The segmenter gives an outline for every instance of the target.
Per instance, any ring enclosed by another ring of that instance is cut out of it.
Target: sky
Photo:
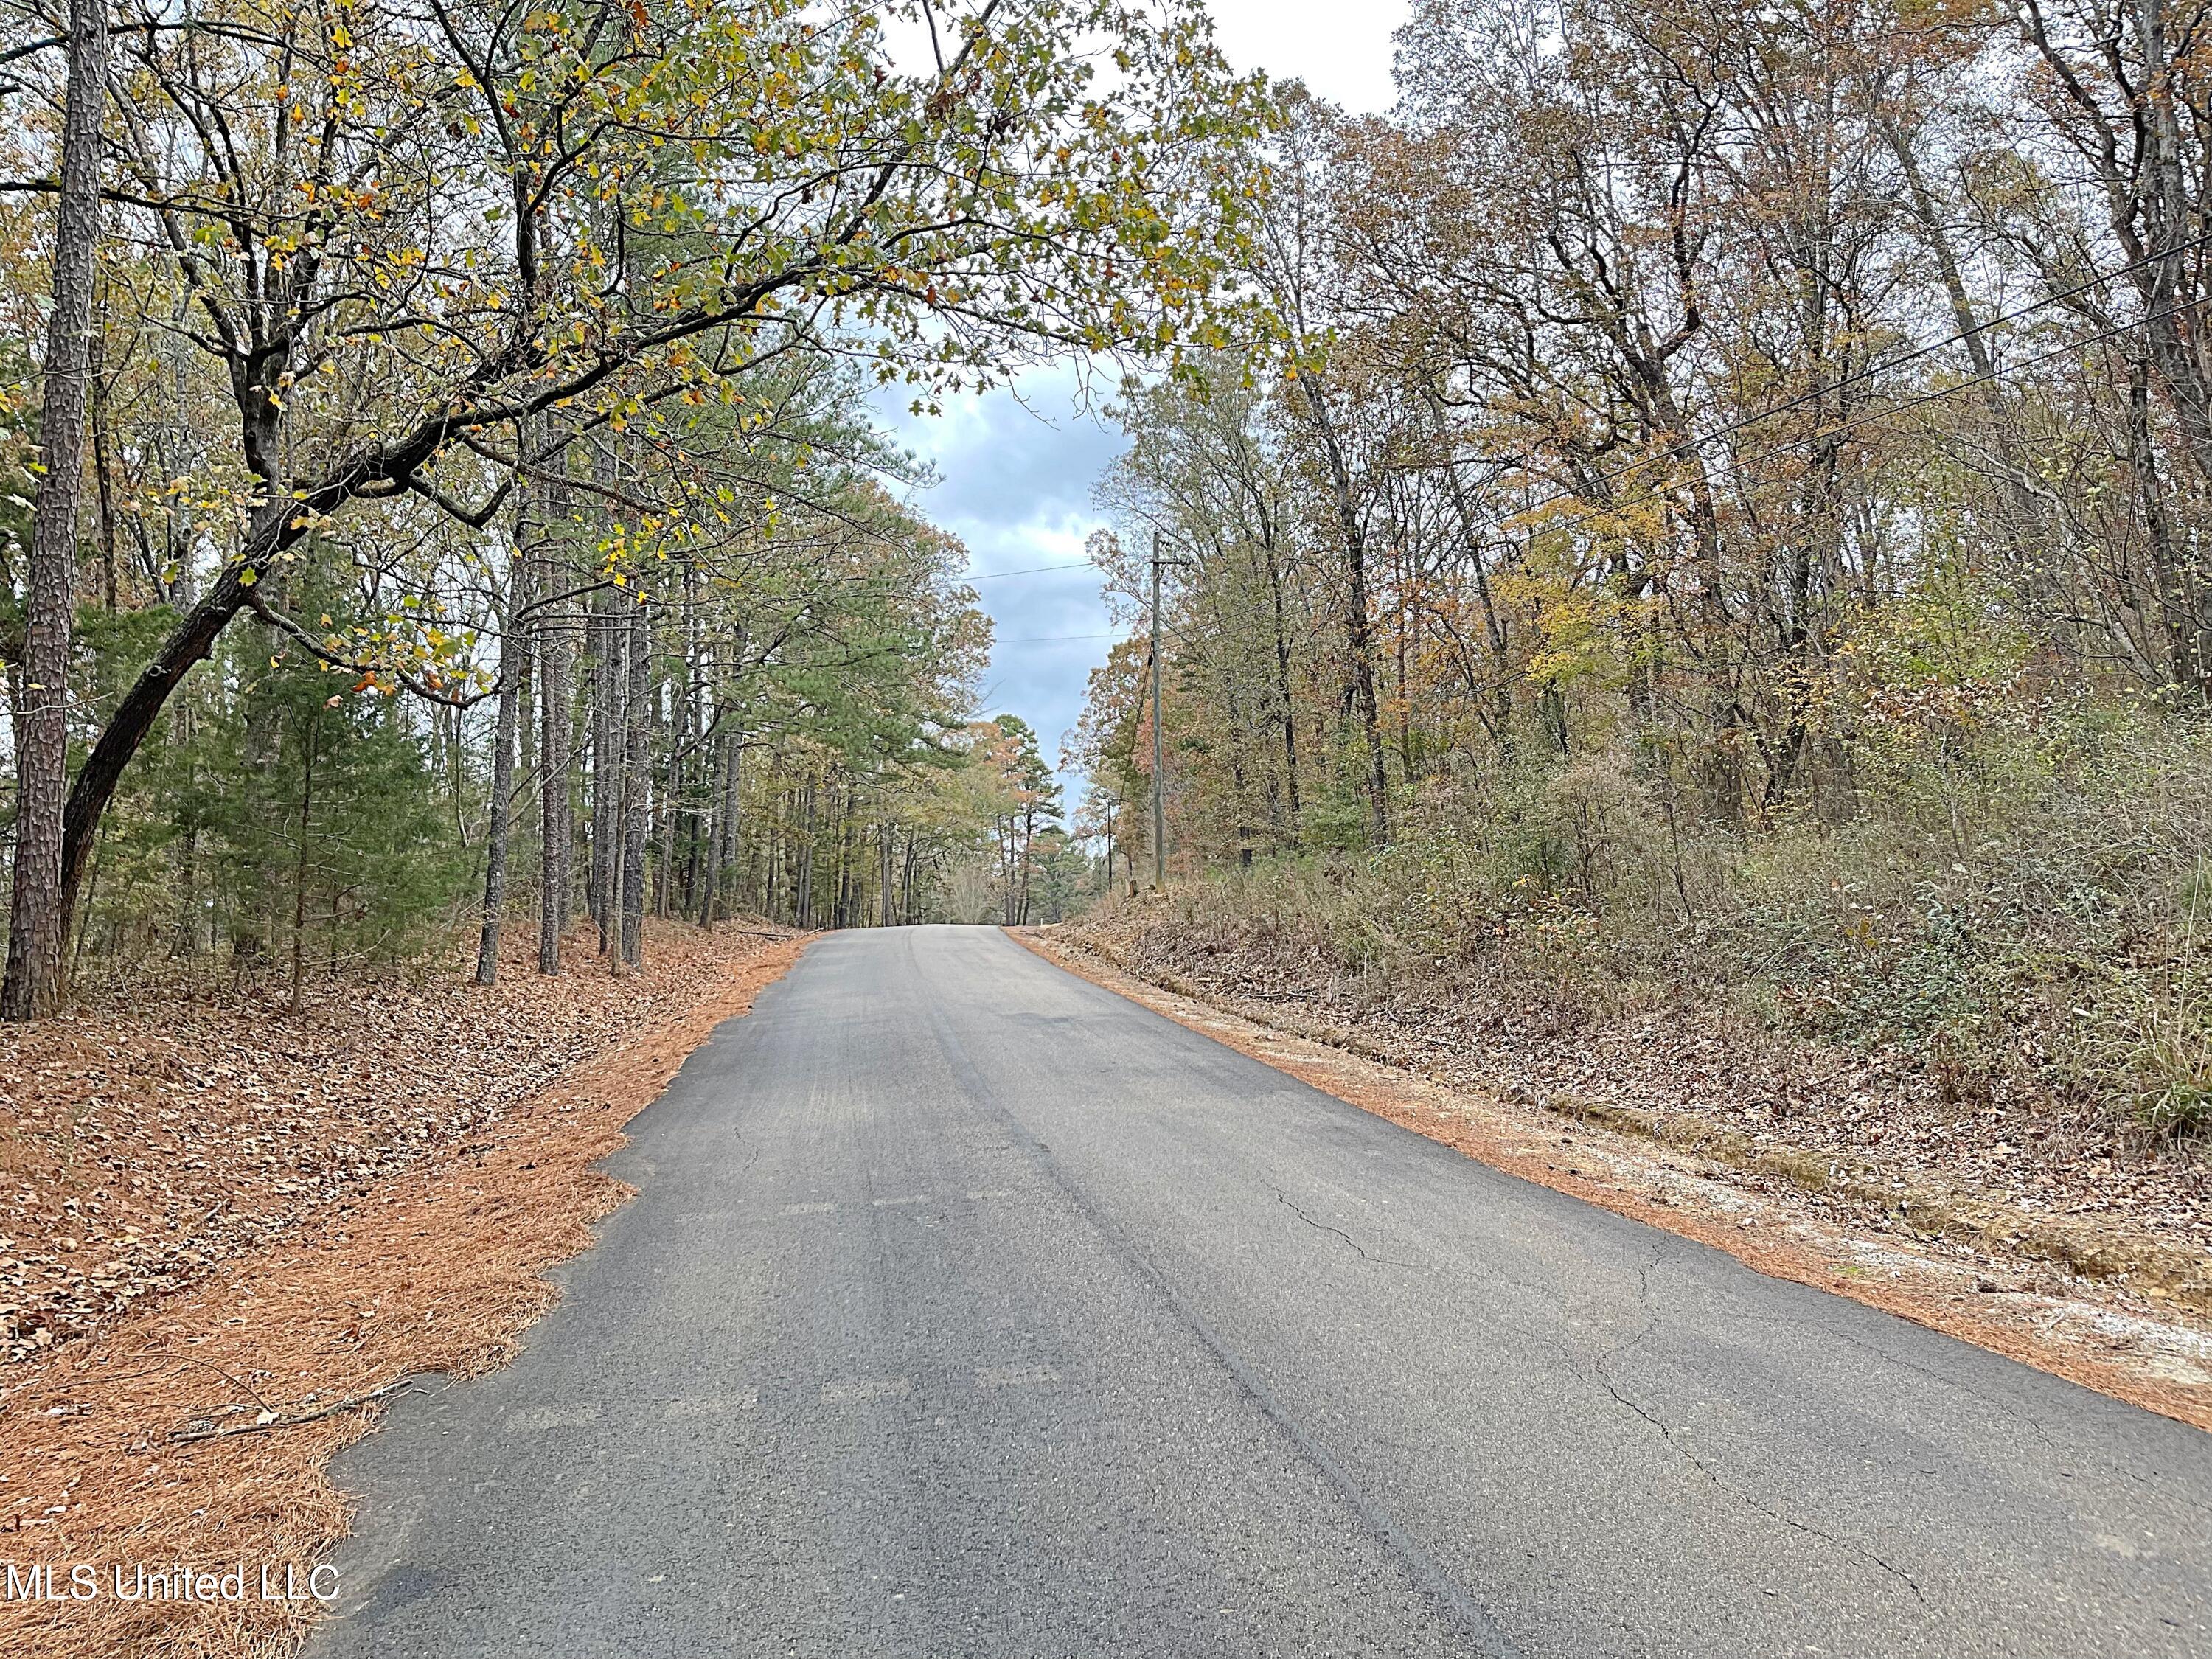
[[[882,412],[903,444],[933,464],[942,482],[915,497],[925,515],[967,544],[976,593],[995,623],[996,643],[985,684],[984,714],[1016,713],[1037,729],[1047,761],[1057,763],[1062,737],[1079,716],[1089,671],[1105,659],[1115,629],[1096,572],[1086,567],[989,580],[993,574],[1079,562],[1088,534],[1106,522],[1091,503],[1092,489],[1120,450],[1119,438],[1079,405],[1080,374],[1071,363],[1028,373],[1015,388],[943,400],[941,416],[914,417],[896,387],[883,393]],[[1303,78],[1318,94],[1357,111],[1381,110],[1391,103],[1391,33],[1407,15],[1407,0],[1376,0],[1354,7],[1310,0],[1210,0],[1222,51],[1239,70],[1264,69],[1273,79]],[[1109,365],[1091,379],[1094,398],[1113,391],[1115,373]],[[1072,815],[1079,785],[1063,777]]]

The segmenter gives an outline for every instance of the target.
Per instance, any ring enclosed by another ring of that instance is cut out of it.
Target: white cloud
[[[902,441],[934,465],[943,482],[918,494],[917,507],[933,523],[961,538],[969,550],[969,573],[1034,572],[976,585],[982,606],[994,620],[998,641],[985,682],[987,712],[1018,713],[1038,729],[1048,758],[1056,758],[1059,742],[1079,714],[1090,667],[1104,659],[1113,626],[1095,572],[1086,568],[1034,571],[1032,568],[1080,562],[1089,534],[1104,522],[1090,501],[1093,484],[1119,449],[1118,439],[1080,406],[1074,367],[1062,366],[1024,375],[1018,397],[1006,389],[945,398],[939,416],[913,416],[900,388],[887,389],[878,404]]]
[[[1273,79],[1302,78],[1315,92],[1357,112],[1381,112],[1392,103],[1392,33],[1407,18],[1410,0],[1370,0],[1355,9],[1317,0],[1207,0],[1223,53],[1240,70],[1264,69]],[[917,75],[929,70],[933,63],[928,33],[920,19],[887,21],[884,37],[895,64]]]
[[[1372,0],[1356,7],[1306,0],[1209,0],[1224,54],[1239,69],[1263,69],[1274,79],[1300,78],[1319,94],[1358,112],[1382,112],[1395,100],[1391,74],[1394,30],[1407,19],[1408,0]]]

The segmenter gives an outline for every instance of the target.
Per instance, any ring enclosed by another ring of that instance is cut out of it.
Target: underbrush
[[[1932,729],[1899,725],[1826,757],[1824,782],[1807,803],[1751,826],[1714,829],[1663,765],[1628,750],[1434,785],[1406,815],[1399,840],[1381,853],[1277,861],[1176,889],[1164,921],[1190,949],[1234,951],[1300,963],[1328,977],[1331,994],[1376,1006],[1477,992],[1556,1030],[1596,1026],[1656,1011],[1891,1054],[1923,1072],[1954,1103],[2028,1103],[2092,1111],[2155,1137],[2190,1136],[2212,1127],[2212,722],[2144,709],[2085,705],[2022,708]]]

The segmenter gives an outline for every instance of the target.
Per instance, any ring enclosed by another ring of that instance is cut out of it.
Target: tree
[[[1340,609],[1346,641],[1344,705],[1357,716],[1367,759],[1366,786],[1375,838],[1386,842],[1390,836],[1389,784],[1382,741],[1376,672],[1369,545],[1375,493],[1354,450],[1343,394],[1331,368],[1332,321],[1326,297],[1334,286],[1326,216],[1328,116],[1308,100],[1296,99],[1284,129],[1277,192],[1260,238],[1264,251],[1258,270],[1283,347],[1291,402],[1324,480],[1329,520],[1337,543],[1343,582]]]
[[[957,18],[928,73],[899,73],[873,8],[822,17],[799,0],[732,0],[666,11],[591,0],[517,16],[436,4],[421,14],[370,3],[200,15],[191,29],[132,32],[111,204],[151,294],[176,300],[176,330],[219,371],[235,437],[190,483],[195,508],[225,542],[218,567],[110,708],[68,792],[58,890],[31,924],[66,932],[108,803],[177,689],[241,613],[362,683],[464,708],[501,688],[427,604],[337,634],[308,622],[287,603],[291,575],[308,558],[361,553],[360,515],[434,512],[465,538],[495,522],[519,477],[552,465],[520,435],[551,410],[562,447],[717,406],[744,411],[747,379],[834,340],[927,387],[999,372],[1037,351],[1127,345],[1169,350],[1218,329],[1212,294],[1251,188],[1239,144],[1260,116],[1257,89],[1229,77],[1189,0],[1134,8],[1085,0],[982,4]],[[647,587],[643,564],[723,511],[710,492],[678,494],[651,534],[620,540],[599,576]],[[631,849],[602,910],[635,914],[638,849]],[[1109,40],[1118,75],[1098,87],[1085,41]],[[634,759],[648,711],[633,702],[623,747]],[[653,624],[623,616],[630,652]],[[356,574],[381,585],[397,573],[371,565]],[[633,659],[627,690],[653,685]]]
[[[93,333],[92,299],[101,216],[99,166],[107,73],[107,26],[104,0],[70,0],[58,198],[54,222],[52,310],[49,316],[40,429],[40,475],[31,549],[18,720],[16,837],[4,984],[0,982],[0,1018],[22,1021],[48,1011],[58,994],[68,922],[69,873],[64,815],[67,775],[68,706],[75,580],[88,385],[98,356]]]
[[[989,780],[989,791],[997,799],[993,827],[999,855],[1001,911],[1007,926],[1023,925],[1027,921],[1031,896],[1038,835],[1050,823],[1057,832],[1060,789],[1041,753],[1034,730],[1017,715],[1001,714],[994,721],[980,723],[971,728],[976,760]]]
[[[1134,547],[1161,530],[1176,551],[1165,730],[1176,745],[1177,837],[1200,860],[1250,860],[1295,786],[1296,846],[1377,845],[1467,781],[1615,760],[1674,817],[1732,836],[1862,810],[1863,672],[1904,615],[1980,616],[1938,653],[1979,675],[2038,659],[2187,702],[2202,699],[2212,454],[2204,446],[2203,177],[2212,102],[2191,51],[2206,9],[2136,0],[2033,5],[2008,33],[1980,11],[1854,4],[1728,12],[1678,0],[1578,0],[1565,5],[1423,3],[1398,38],[1399,104],[1390,116],[1352,119],[1292,90],[1252,238],[1251,280],[1273,325],[1270,341],[1133,384],[1115,405],[1130,445],[1101,497]],[[1105,738],[1144,714],[1112,679],[1096,684],[1084,763],[1109,801],[1143,757]],[[1124,588],[1136,569],[1111,550],[1102,562]]]

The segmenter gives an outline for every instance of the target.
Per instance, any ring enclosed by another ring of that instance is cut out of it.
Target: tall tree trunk
[[[842,929],[852,926],[855,884],[854,864],[854,809],[857,787],[849,787],[840,794],[838,827],[838,878],[833,925]]]
[[[684,847],[683,875],[674,914],[690,915],[699,884],[701,862],[705,852],[702,826],[702,808],[711,818],[720,750],[707,740],[709,726],[703,696],[704,665],[702,615],[696,562],[687,559],[684,566],[683,643],[678,670],[681,701],[678,754],[683,757],[684,787],[680,795],[680,830]]]
[[[780,842],[781,836],[780,815],[784,805],[779,797],[774,811],[778,815],[767,825],[762,851],[762,872],[759,890],[761,915],[772,920],[778,919],[777,896]]]
[[[725,824],[725,865],[718,867],[712,890],[721,891],[722,869],[726,867],[733,892],[724,913],[740,908],[748,890],[749,870],[744,845],[741,788],[744,741],[742,732],[733,732],[728,739],[723,784]]]
[[[1281,566],[1272,544],[1266,552],[1270,592],[1277,698],[1285,760],[1288,821],[1287,845],[1295,848],[1302,842],[1302,806],[1290,634],[1286,623]],[[1110,837],[1107,862],[1108,884],[1112,885]]]
[[[714,744],[710,770],[714,793],[709,804],[710,828],[705,868],[698,893],[697,920],[702,927],[710,927],[715,918],[724,867],[728,857],[733,802],[727,781],[735,745],[733,737],[726,733]]]
[[[2148,368],[2139,356],[2130,362],[2130,458],[2166,640],[2169,678],[2176,687],[2189,688],[2197,684],[2194,650],[2193,612],[2158,469],[2150,423]]]
[[[201,908],[198,884],[198,815],[188,815],[175,842],[172,861],[175,890],[175,933],[171,954],[191,961],[199,950]],[[195,726],[192,702],[188,699],[179,709],[170,727],[170,741],[184,774],[185,787],[191,789],[197,784],[197,750],[191,740]]]
[[[2018,433],[1990,349],[1987,332],[1976,311],[1963,276],[1958,253],[1918,161],[1912,138],[1893,120],[1883,124],[1883,137],[1899,162],[1914,218],[1934,262],[1973,375],[1981,384],[1980,396],[1991,422],[1992,445],[1998,465],[1996,483],[2002,526],[2017,552],[2029,546],[2042,514],[2019,458]]]
[[[663,737],[665,758],[660,786],[655,792],[655,827],[658,852],[653,887],[653,915],[665,920],[674,914],[672,903],[678,806],[684,787],[684,735],[677,725],[687,700],[679,678],[672,671],[655,690],[653,700],[655,730]]]
[[[518,548],[510,562],[508,598],[499,647],[499,684],[487,826],[485,886],[475,982],[486,987],[495,983],[501,920],[506,895],[513,786],[520,708],[521,684],[529,669],[526,637],[530,566]]]
[[[625,969],[641,966],[647,842],[651,830],[651,748],[653,687],[649,612],[641,593],[630,601],[633,607],[629,627],[620,866],[620,960]]]
[[[105,305],[96,307],[90,327],[88,375],[89,425],[95,481],[98,538],[100,556],[102,608],[112,617],[119,604],[117,533],[106,392],[108,381],[104,365]]]
[[[308,878],[311,866],[312,811],[315,763],[317,758],[319,719],[311,717],[307,723],[303,755],[303,775],[299,817],[299,846],[295,866],[295,884],[292,919],[289,1005],[295,1013],[301,1008],[305,934],[307,923]]]
[[[104,0],[71,0],[65,107],[40,428],[41,481],[36,504],[28,567],[22,708],[18,726],[16,839],[4,983],[0,983],[0,1018],[25,1021],[50,1011],[58,996],[70,887],[66,866],[67,712],[78,510],[85,444],[88,383],[94,356],[90,332],[95,258],[100,231],[99,159],[106,96],[107,32]]]
[[[1350,697],[1360,720],[1369,765],[1367,785],[1376,842],[1386,844],[1390,838],[1387,770],[1374,666],[1367,567],[1366,528],[1355,496],[1350,469],[1317,374],[1299,380],[1321,441],[1346,562],[1346,621],[1352,666]]]
[[[279,918],[280,893],[273,883],[240,896],[227,917],[233,971],[256,977],[270,963]],[[273,797],[279,787],[277,778],[285,752],[283,709],[276,698],[248,692],[242,696],[244,719],[239,769]],[[248,641],[248,661],[270,661],[284,647],[274,629],[249,616],[243,624]]]
[[[1492,592],[1486,548],[1455,459],[1447,459],[1442,465],[1459,521],[1483,619],[1491,661],[1489,719],[1499,762],[1510,763],[1514,755],[1512,689],[1518,678],[1510,669],[1509,634]],[[1470,672],[1468,690],[1471,696],[1479,690]]]
[[[563,487],[556,486],[544,492],[545,512],[535,527],[541,552],[539,586],[541,605],[537,628],[540,694],[542,778],[540,796],[541,872],[538,968],[541,975],[556,975],[561,971],[562,941],[570,919],[574,831],[574,696],[576,661],[574,615],[567,594],[573,579],[561,552],[565,544],[550,532],[568,517],[568,505]]]
[[[894,906],[891,857],[892,829],[886,823],[878,826],[877,834],[878,857],[879,908],[882,927],[894,926]]]
[[[799,842],[799,900],[793,911],[800,927],[814,927],[814,781],[808,778],[805,788],[805,805],[801,820],[801,839]]]
[[[600,955],[614,957],[617,926],[623,754],[623,653],[626,628],[616,608],[621,601],[614,592],[603,589],[594,602],[594,630],[591,832],[589,896],[593,918],[599,926]]]

